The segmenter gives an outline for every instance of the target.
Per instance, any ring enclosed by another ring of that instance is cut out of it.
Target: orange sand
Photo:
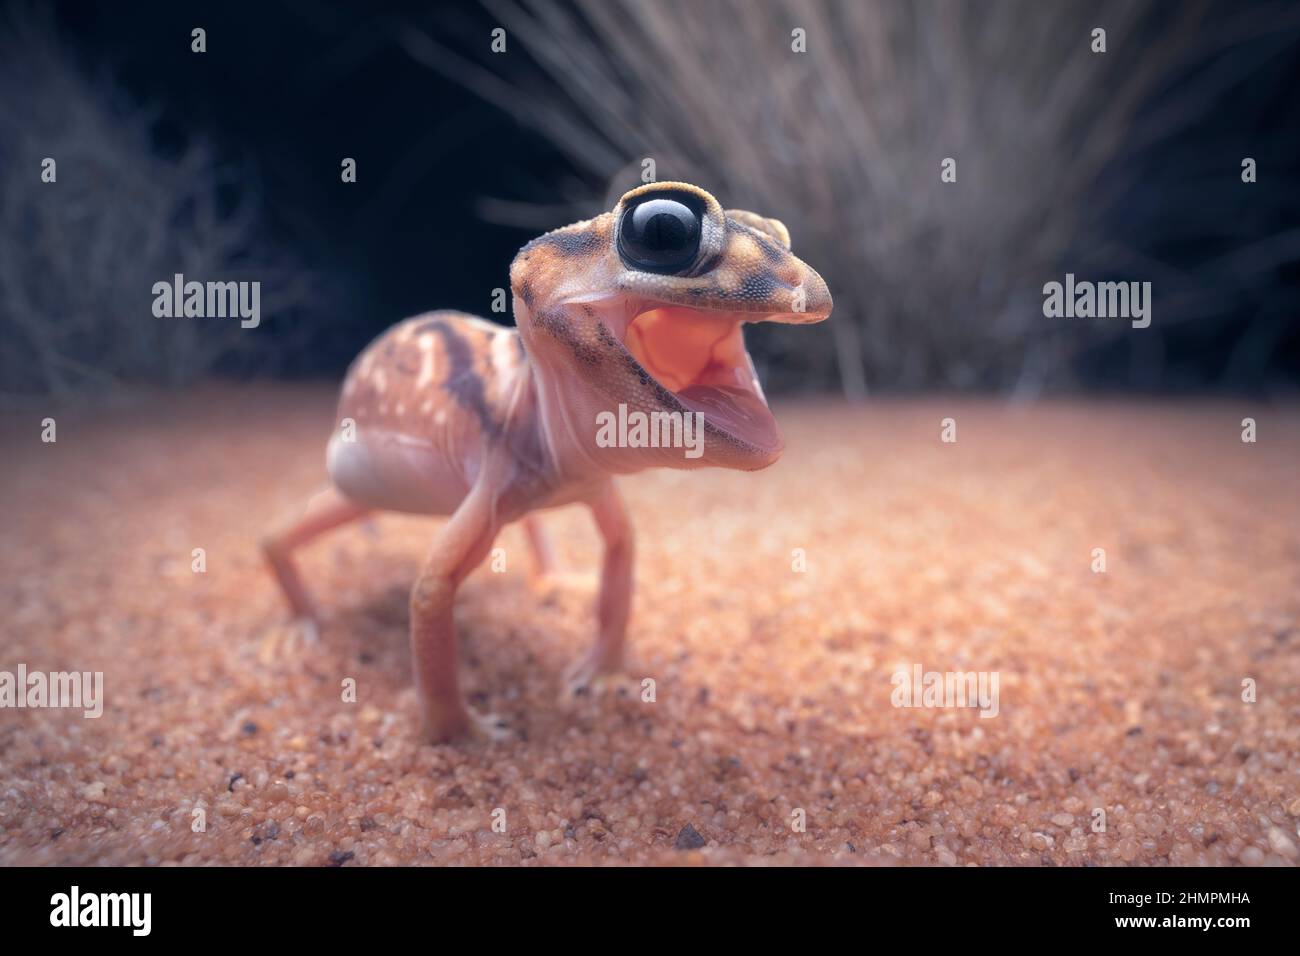
[[[241,864],[867,862],[922,864],[1295,864],[1300,816],[1300,415],[1294,407],[1094,403],[1012,408],[986,401],[777,406],[790,447],[767,472],[652,472],[622,482],[639,534],[631,680],[577,700],[559,701],[560,674],[590,641],[597,538],[581,508],[546,517],[571,577],[545,588],[530,586],[522,531],[506,530],[507,572],[478,571],[464,587],[458,611],[472,701],[508,717],[525,739],[497,745],[427,746],[416,740],[406,640],[407,592],[437,520],[387,516],[337,532],[303,552],[304,575],[331,616],[316,646],[293,640],[255,539],[320,484],[334,396],[322,388],[223,387],[113,413],[58,413],[58,444],[40,443],[40,412],[4,420],[0,670],[104,670],[107,701],[98,721],[62,710],[0,710],[0,863]],[[895,709],[890,675],[919,662],[926,670],[999,672],[1000,715],[986,720],[970,709]],[[1259,443],[1240,442],[1243,416],[1259,419]],[[957,419],[958,443],[939,443],[939,420]],[[207,573],[191,572],[191,550],[205,548]],[[1096,547],[1106,548],[1108,573],[1089,570]],[[1242,679],[1257,680],[1258,702],[1242,702]],[[640,678],[656,680],[656,702],[641,701]],[[355,678],[358,702],[341,701],[341,681]],[[1092,832],[1093,808],[1106,810],[1106,833]],[[805,549],[808,571],[791,571],[794,548]],[[193,809],[205,810],[206,831],[192,833]],[[495,809],[504,810],[505,834],[492,831]]]

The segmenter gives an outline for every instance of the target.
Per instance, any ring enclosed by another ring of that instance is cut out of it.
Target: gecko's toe
[[[268,665],[276,661],[292,657],[320,642],[320,624],[314,616],[302,615],[278,624],[269,629],[259,645],[257,655],[260,662]]]
[[[567,571],[549,571],[532,576],[529,580],[530,587],[542,600],[544,604],[553,604],[568,592],[590,593],[596,590],[599,584],[595,574]]]
[[[301,616],[294,619],[291,623],[291,627],[296,629],[302,640],[309,645],[320,644],[320,622],[315,616]]]
[[[423,730],[426,741],[435,745],[471,742],[493,743],[509,741],[521,736],[514,732],[505,718],[495,713],[483,714],[471,709],[461,709],[450,714],[435,716],[426,713],[423,723]]]
[[[589,654],[572,665],[563,674],[561,700],[570,700],[588,697],[600,696],[610,690],[623,685],[627,678],[622,669],[621,663],[609,662]]]
[[[469,733],[472,738],[486,742],[504,742],[514,739],[518,736],[505,718],[495,713],[480,714],[471,710]]]

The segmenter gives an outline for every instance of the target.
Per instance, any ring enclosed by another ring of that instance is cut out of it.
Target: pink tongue
[[[709,423],[744,441],[764,449],[774,448],[781,442],[775,420],[764,403],[751,392],[737,387],[701,385],[690,385],[676,394],[677,398],[694,411],[702,412]]]

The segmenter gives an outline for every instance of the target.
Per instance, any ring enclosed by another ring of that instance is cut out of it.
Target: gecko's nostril
[[[628,265],[641,271],[663,274],[679,273],[692,265],[698,252],[702,233],[702,211],[698,199],[685,193],[661,193],[648,194],[625,210],[619,224],[618,244],[620,255]]]

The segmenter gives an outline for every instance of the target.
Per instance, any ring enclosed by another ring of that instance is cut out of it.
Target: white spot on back
[[[514,336],[505,332],[500,332],[493,337],[491,348],[491,357],[493,369],[499,380],[507,380],[517,364],[518,354],[513,340]]]
[[[420,343],[423,353],[421,369],[416,382],[416,388],[425,388],[432,384],[434,375],[434,361],[433,342],[428,338],[423,338]]]
[[[491,344],[491,355],[493,387],[498,400],[505,400],[509,398],[517,378],[521,363],[516,334],[509,331],[499,329]]]

